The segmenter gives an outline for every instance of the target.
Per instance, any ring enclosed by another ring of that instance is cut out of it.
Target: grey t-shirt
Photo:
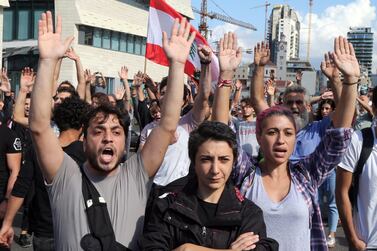
[[[124,163],[120,164],[115,175],[108,177],[91,177],[85,169],[85,172],[100,194],[106,201],[110,217],[117,241],[120,243],[133,250],[138,250],[137,242],[142,233],[145,209],[151,182],[144,168],[140,154],[136,154]],[[47,186],[50,199],[54,226],[55,250],[81,250],[80,243],[81,238],[89,232],[89,228],[85,211],[84,200],[82,194],[82,180],[81,173],[77,164],[65,153],[63,162],[52,183]]]

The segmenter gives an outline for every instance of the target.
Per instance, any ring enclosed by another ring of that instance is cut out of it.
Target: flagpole
[[[145,54],[144,59],[145,59],[144,62],[144,74],[146,74],[147,64],[147,59]]]

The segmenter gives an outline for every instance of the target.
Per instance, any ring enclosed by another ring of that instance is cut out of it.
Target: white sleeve
[[[351,141],[351,142],[344,155],[341,162],[340,162],[338,166],[345,170],[353,173],[355,169],[359,159],[361,153],[363,141],[362,135],[361,131],[355,131],[352,136]]]

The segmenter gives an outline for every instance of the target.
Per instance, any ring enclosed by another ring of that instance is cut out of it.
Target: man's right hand
[[[26,92],[27,93],[31,92],[35,81],[35,74],[32,68],[26,67],[22,70],[21,74],[20,83],[20,91]]]
[[[366,243],[361,240],[357,238],[357,239],[351,241],[352,249],[350,250],[362,251],[366,250]]]
[[[63,43],[61,40],[62,23],[60,15],[59,17],[58,15],[56,27],[56,31],[54,34],[53,24],[53,20],[51,12],[47,11],[47,12],[42,14],[41,18],[38,24],[38,31],[39,33],[38,38],[39,58],[42,60],[57,60],[63,57],[70,46],[74,38],[73,36],[67,37]]]
[[[13,241],[14,235],[14,231],[12,226],[9,226],[3,223],[3,225],[1,229],[0,230],[0,246],[4,246],[8,248],[10,248],[11,245]]]
[[[231,245],[230,248],[233,250],[238,250],[242,251],[243,250],[248,250],[253,249],[257,246],[255,245],[259,240],[259,235],[255,234],[252,232],[242,233]]]
[[[257,43],[257,46],[254,47],[254,62],[255,66],[264,66],[269,62],[270,58],[270,50],[267,43],[266,45],[265,42],[260,42],[262,43]]]

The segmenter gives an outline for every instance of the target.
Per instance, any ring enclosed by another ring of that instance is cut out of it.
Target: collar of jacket
[[[215,221],[213,222],[213,226],[230,226],[241,225],[242,215],[241,211],[243,198],[238,197],[236,193],[236,188],[228,182],[219,200],[218,205],[216,212]],[[202,225],[198,216],[198,207],[197,186],[197,182],[188,182],[188,183],[181,192],[175,195],[175,199],[173,203],[168,207],[175,212],[183,215],[193,220]],[[211,225],[206,227],[211,227],[212,223]]]

